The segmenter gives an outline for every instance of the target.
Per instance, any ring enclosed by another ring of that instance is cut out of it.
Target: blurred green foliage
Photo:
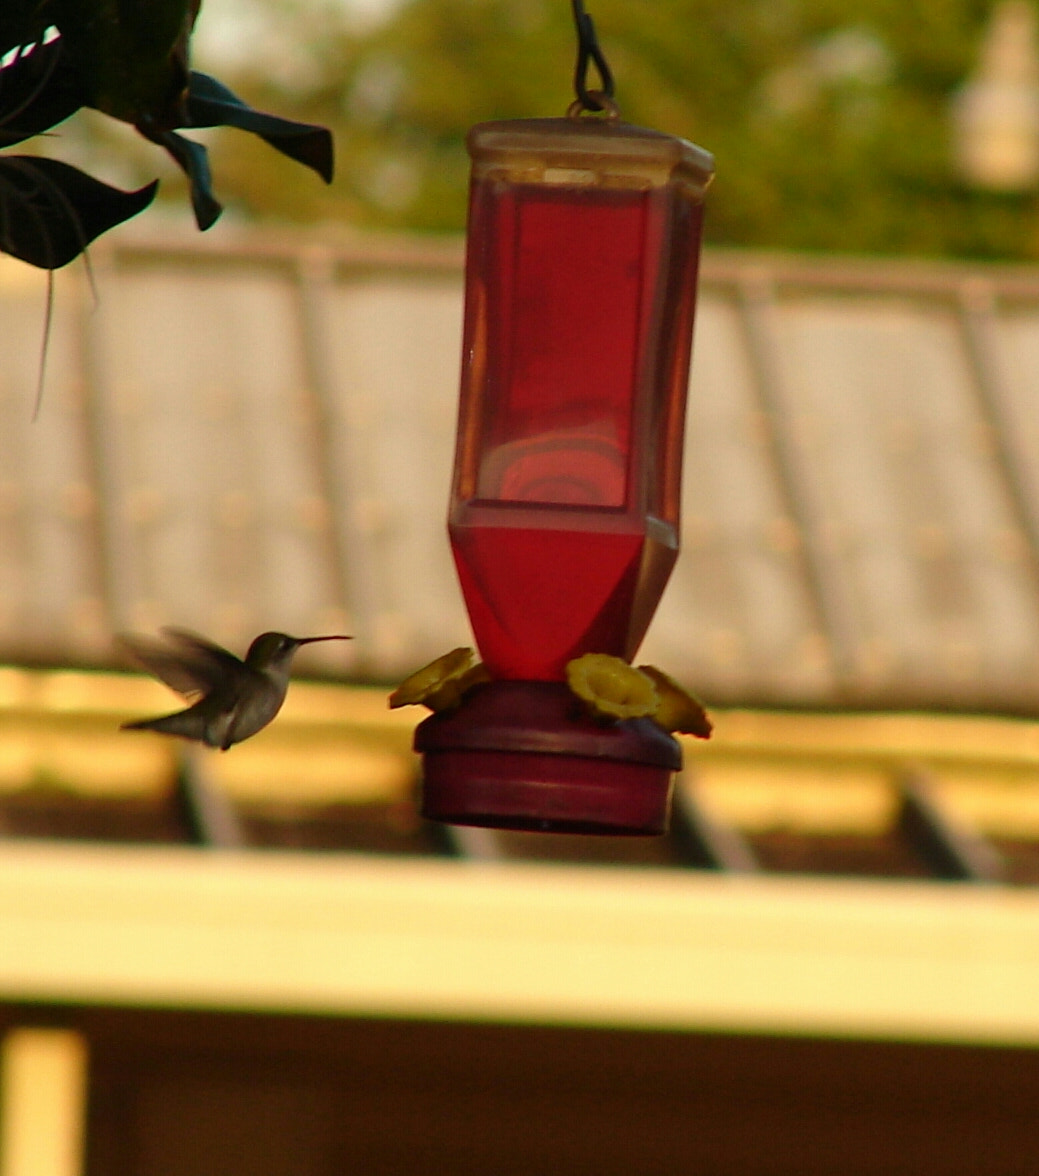
[[[1035,193],[1003,194],[972,191],[957,178],[953,165],[950,100],[974,68],[993,0],[740,0],[588,0],[604,50],[616,76],[618,101],[625,119],[690,138],[716,154],[717,180],[710,199],[707,233],[714,243],[795,249],[1027,259],[1039,257],[1039,209]],[[224,165],[243,205],[256,214],[347,219],[369,225],[416,230],[460,230],[464,225],[467,166],[464,139],[468,126],[482,120],[563,114],[571,98],[575,39],[567,0],[410,0],[382,23],[362,29],[330,17],[310,21],[301,0],[264,0],[287,15],[286,69],[261,61],[234,79],[251,100],[336,129],[342,177],[333,190],[303,199],[290,175],[279,185],[265,160],[242,143]]]
[[[214,224],[223,207],[213,194],[207,151],[200,142],[176,132],[228,126],[251,132],[289,158],[308,167],[330,183],[333,175],[333,140],[327,128],[301,124],[252,109],[217,79],[190,69],[190,42],[201,0],[0,0],[0,251],[47,270],[59,268],[80,255],[96,237],[146,209],[157,191],[157,180],[128,192],[99,180],[75,164],[31,149],[32,140],[62,140],[55,130],[82,111],[96,111],[135,128],[143,138],[164,148],[185,174],[197,223],[202,230]],[[2,150],[27,143],[28,153]]]

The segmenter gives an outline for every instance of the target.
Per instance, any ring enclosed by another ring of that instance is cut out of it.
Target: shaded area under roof
[[[450,560],[444,525],[454,435],[461,324],[461,251],[457,244],[324,245],[319,238],[225,237],[157,243],[126,235],[92,251],[97,299],[81,272],[61,273],[40,421],[31,423],[44,292],[35,272],[0,258],[0,329],[6,361],[0,376],[0,660],[26,664],[118,665],[112,633],[173,623],[201,630],[239,650],[260,629],[353,632],[350,647],[308,650],[303,672],[389,681],[471,637]],[[682,554],[642,653],[716,704],[876,708],[921,707],[1030,713],[1039,703],[1039,270],[708,253],[704,262],[688,420]]]
[[[420,819],[419,761],[412,751],[413,726],[423,713],[387,709],[385,688],[294,682],[279,720],[228,755],[148,734],[125,735],[120,721],[168,707],[168,690],[151,678],[91,671],[18,669],[0,667],[0,835],[9,838],[45,838],[150,843],[188,842],[221,848],[272,847],[401,855],[449,855],[491,863],[515,859],[724,871],[746,874],[799,873],[1037,885],[1039,875],[1039,723],[1015,718],[908,714],[823,714],[714,709],[715,733],[709,742],[683,737],[684,768],[676,779],[669,834],[664,837],[595,837],[451,827]]]

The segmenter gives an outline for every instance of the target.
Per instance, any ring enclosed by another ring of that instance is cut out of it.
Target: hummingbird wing
[[[146,669],[184,697],[209,693],[232,678],[237,678],[244,669],[244,663],[226,649],[191,631],[166,626],[162,630],[165,641],[134,634],[121,634],[118,639]]]

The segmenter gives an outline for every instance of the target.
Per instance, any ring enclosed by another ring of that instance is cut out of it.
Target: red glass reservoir
[[[468,136],[472,163],[462,384],[449,528],[452,550],[479,651],[494,681],[474,689],[455,713],[433,715],[417,728],[415,745],[424,755],[423,813],[458,823],[563,831],[659,833],[666,827],[672,776],[682,761],[677,743],[646,718],[603,726],[583,717],[562,681],[567,661],[591,651],[631,660],[650,622],[677,556],[682,447],[704,193],[712,174],[712,156],[682,140],[609,119],[575,118],[479,124]]]
[[[465,600],[482,657],[495,677],[555,680],[569,660],[587,651],[631,658],[641,641],[677,557],[682,443],[704,190],[711,176],[711,156],[679,139],[617,122],[570,118],[481,124],[469,133],[472,170],[461,403],[449,532]]]

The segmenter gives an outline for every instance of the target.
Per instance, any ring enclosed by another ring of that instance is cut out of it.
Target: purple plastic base
[[[661,834],[667,830],[674,772],[682,766],[679,744],[646,718],[604,724],[588,719],[567,687],[559,682],[497,681],[473,689],[456,711],[429,716],[415,731],[415,749],[424,756],[422,811],[424,817],[455,824],[551,832],[646,835]]]

